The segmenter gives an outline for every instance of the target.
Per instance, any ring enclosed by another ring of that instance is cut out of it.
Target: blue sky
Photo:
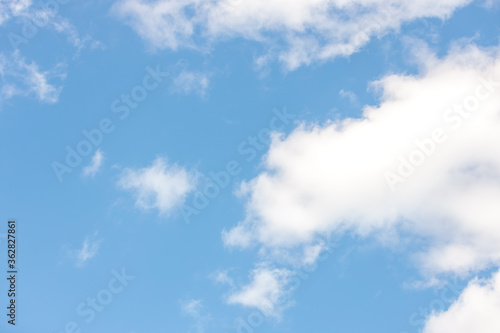
[[[499,118],[500,87],[499,2],[460,0],[434,1],[326,1],[197,0],[51,1],[10,0],[0,2],[0,152],[2,156],[0,186],[1,220],[18,220],[18,315],[15,329],[2,318],[1,332],[113,332],[136,333],[189,332],[297,332],[492,333],[500,330],[500,238],[498,201],[500,197]],[[6,226],[0,232],[1,247],[6,247]]]

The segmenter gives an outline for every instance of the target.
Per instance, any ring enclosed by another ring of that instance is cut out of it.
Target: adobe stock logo
[[[107,286],[96,293],[94,297],[87,297],[85,301],[79,304],[76,309],[76,313],[79,317],[83,318],[83,322],[88,325],[94,321],[98,314],[102,312],[106,307],[110,305],[116,296],[124,291],[129,284],[129,282],[134,280],[135,276],[130,275],[126,273],[125,268],[122,268],[121,273],[114,269],[110,273],[114,276],[108,282]],[[82,333],[82,324],[75,321],[69,321],[64,325],[64,329],[57,333]]]
[[[74,148],[68,145],[65,147],[66,151],[66,156],[64,162],[54,161],[51,164],[52,169],[59,182],[63,182],[63,176],[72,172],[82,163],[83,159],[95,151],[102,143],[106,135],[112,133],[116,128],[117,124],[124,121],[131,115],[133,110],[137,109],[143,101],[147,98],[149,93],[156,89],[171,76],[171,69],[163,70],[158,64],[155,69],[148,66],[144,70],[148,73],[143,76],[141,83],[131,88],[127,94],[121,94],[120,98],[115,98],[110,105],[110,110],[117,119],[113,120],[106,117],[100,120],[97,127],[90,130],[83,129],[80,133],[85,137],[78,142]]]
[[[43,2],[41,0],[32,7],[39,7],[36,9],[30,9],[30,13],[24,16],[22,20],[23,24],[20,31],[21,35],[14,32],[8,32],[7,37],[13,49],[18,49],[19,45],[28,43],[28,41],[36,37],[40,28],[43,28],[49,25],[50,21],[56,18],[60,9],[60,5],[65,5],[74,0],[48,0]]]
[[[263,127],[254,135],[250,135],[236,146],[239,157],[245,157],[245,162],[241,162],[237,160],[231,160],[227,162],[222,170],[213,171],[209,172],[205,180],[204,184],[200,185],[200,189],[195,191],[190,203],[185,203],[179,210],[184,221],[189,224],[193,216],[198,216],[203,210],[207,208],[214,199],[226,188],[231,185],[238,175],[242,173],[246,164],[251,162],[258,157],[260,152],[267,148],[271,141],[272,134],[276,132],[283,132],[286,126],[290,124],[292,120],[296,118],[295,114],[288,113],[286,107],[281,110],[273,109],[272,111],[274,115],[270,120],[267,127]]]

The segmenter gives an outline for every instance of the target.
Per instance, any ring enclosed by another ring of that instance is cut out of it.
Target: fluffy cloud
[[[137,206],[145,210],[156,209],[163,215],[167,215],[174,209],[183,204],[187,196],[195,187],[199,175],[175,164],[169,165],[165,159],[159,157],[148,167],[135,170],[131,169],[126,169],[120,178],[118,184],[122,189],[134,191]]]
[[[273,56],[283,61],[290,70],[317,60],[325,60],[340,56],[347,56],[357,51],[373,37],[379,37],[391,31],[399,29],[403,23],[422,18],[435,18],[446,19],[458,8],[469,4],[472,0],[419,1],[407,0],[357,0],[353,1],[339,0],[277,0],[273,1],[259,0],[217,0],[213,1],[193,0],[157,0],[153,1],[135,0],[122,0],[113,7],[112,11],[129,25],[154,48],[167,48],[175,50],[179,48],[202,48],[217,40],[240,37],[265,43]]]
[[[229,296],[228,300],[228,304],[237,304],[249,307],[254,307],[261,311],[264,315],[269,316],[279,317],[281,311],[289,305],[286,301],[286,298],[290,292],[289,284],[289,280],[291,276],[291,272],[285,269],[281,269],[264,267],[259,267],[252,271],[251,278],[251,282]]]
[[[55,84],[49,83],[49,81],[56,80],[62,80],[66,76],[63,63],[59,64],[53,69],[49,70],[41,70],[35,62],[28,62],[25,58],[20,55],[19,51],[15,51],[11,55],[7,55],[0,53],[0,102],[5,101],[15,96],[33,96],[43,102],[50,103],[54,103],[58,100],[62,87]]]
[[[100,149],[98,149],[92,158],[91,164],[87,166],[83,169],[83,175],[87,177],[87,176],[94,177],[95,175],[99,170],[102,164],[103,159],[103,155]]]
[[[442,273],[466,274],[500,262],[500,156],[497,148],[500,144],[500,60],[498,49],[483,50],[473,46],[453,48],[445,58],[439,59],[420,45],[421,73],[417,75],[389,75],[372,84],[381,94],[380,106],[366,106],[360,119],[345,119],[320,125],[303,123],[287,137],[275,135],[263,163],[265,170],[253,180],[242,184],[242,193],[247,196],[246,218],[231,230],[222,232],[226,246],[243,247],[259,244],[265,249],[290,249],[315,244],[319,236],[352,232],[362,236],[410,233],[426,240],[427,247],[415,257],[423,272],[433,276]]]
[[[472,332],[491,333],[495,333],[500,332],[500,271],[489,280],[485,281],[480,281],[476,280],[470,283],[468,287],[463,292],[459,299],[445,312],[434,314],[428,319],[423,333],[468,333]]]

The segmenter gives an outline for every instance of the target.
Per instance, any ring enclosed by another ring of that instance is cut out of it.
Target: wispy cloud
[[[339,92],[339,94],[342,98],[346,98],[347,99],[353,104],[357,104],[358,103],[358,99],[357,95],[353,92],[348,90],[341,89]]]
[[[95,175],[99,170],[102,164],[103,160],[103,155],[102,150],[98,149],[93,156],[90,165],[84,167],[83,171],[83,175],[86,177],[91,176],[89,177],[94,177]]]
[[[83,267],[87,262],[98,254],[99,248],[102,241],[97,239],[96,240],[97,234],[96,232],[93,236],[86,237],[82,245],[82,248],[74,251],[72,253],[73,258],[75,259],[75,263],[77,267]]]
[[[31,7],[33,3],[31,0],[11,0],[9,1],[0,1],[0,25],[7,21],[12,17],[15,17],[21,15],[27,11]]]
[[[210,78],[209,74],[205,73],[185,70],[183,70],[178,76],[174,78],[170,87],[170,92],[175,93],[186,94],[195,93],[203,97],[206,93],[210,83],[209,77]]]
[[[42,70],[34,61],[28,62],[25,58],[21,56],[19,51],[16,51],[11,54],[7,55],[0,53],[0,103],[9,99],[15,96],[32,96],[43,102],[52,104],[58,101],[62,86],[48,82],[54,80],[62,81],[66,76],[65,65],[60,63],[50,70]]]
[[[75,56],[78,56],[81,50],[87,47],[93,48],[104,48],[103,44],[87,34],[82,37],[77,28],[67,19],[59,15],[59,10],[62,4],[45,6],[41,3],[35,3],[31,0],[10,0],[8,1],[0,1],[0,25],[14,18],[20,19],[24,22],[25,26],[35,26],[39,28],[49,29],[66,36],[67,42],[75,48],[76,52]],[[30,39],[35,37],[38,32],[35,27],[35,32],[27,38],[25,34],[17,35],[13,34],[8,36],[13,48],[17,49],[20,44],[28,43]]]
[[[234,286],[234,282],[232,278],[228,275],[228,271],[226,270],[219,270],[209,275],[209,277],[214,280],[217,284],[226,285],[228,285],[232,287]]]
[[[192,299],[194,300],[182,301],[182,312],[186,315],[190,316],[194,320],[194,324],[190,328],[189,332],[201,333],[205,332],[212,321],[212,317],[208,314],[205,313],[205,311],[202,300],[196,299],[198,300]]]
[[[78,57],[83,49],[104,49],[105,45],[100,41],[95,39],[91,36],[89,34],[81,35],[76,27],[67,19],[58,16],[58,19],[53,21],[52,24],[53,29],[57,32],[66,35],[67,42],[75,48],[76,52],[74,56],[76,58]]]

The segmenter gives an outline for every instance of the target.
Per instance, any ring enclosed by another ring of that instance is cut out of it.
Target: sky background
[[[357,154],[356,146],[370,151],[371,135],[362,136],[352,149],[328,150],[330,139],[312,144],[306,136],[349,119],[362,119],[369,105],[380,112],[397,97],[402,104],[411,91],[428,106],[421,113],[442,113],[449,100],[432,100],[418,83],[405,84],[413,78],[456,82],[458,92],[473,70],[499,75],[500,2],[471,1],[424,1],[418,6],[402,0],[389,2],[398,10],[388,19],[375,20],[384,6],[377,2],[359,1],[351,8],[340,1],[292,1],[289,8],[277,1],[246,7],[247,1],[215,1],[208,10],[201,1],[58,1],[56,10],[43,9],[41,1],[13,0],[0,2],[0,185],[1,221],[16,218],[19,268],[16,328],[11,328],[2,312],[1,332],[113,332],[136,333],[186,332],[382,332],[386,333],[449,332],[438,321],[453,321],[450,307],[472,287],[485,288],[485,300],[500,296],[499,282],[494,283],[500,257],[495,247],[481,248],[469,265],[422,265],[417,254],[455,240],[440,238],[445,230],[430,230],[429,225],[445,224],[438,213],[419,216],[401,213],[411,203],[443,205],[441,187],[434,190],[438,199],[427,202],[405,191],[397,193],[408,200],[394,200],[398,218],[383,215],[376,221],[397,221],[358,226],[380,211],[364,211],[377,196],[364,198],[364,180],[330,167],[331,172],[350,181],[338,184],[338,192],[303,190],[303,195],[319,201],[295,216],[293,228],[273,223],[275,214],[286,216],[302,203],[273,204],[304,188],[279,173],[290,166],[300,169],[289,174],[307,177],[320,171],[308,168],[307,154],[295,156],[294,151],[319,149],[318,156],[331,156],[332,167]],[[67,164],[68,147],[74,151],[86,138],[82,132],[98,129],[104,118],[112,128],[74,167]],[[471,209],[485,211],[493,218],[500,216],[496,205],[498,182],[492,191],[485,190],[467,202]],[[214,173],[226,172],[228,162],[238,171],[203,204],[196,204]],[[493,126],[483,130],[478,120],[465,133],[478,133],[493,146],[476,160],[481,165],[484,156],[498,154],[498,137]],[[77,309],[90,309],[88,298],[113,296],[92,318]],[[462,154],[468,158],[483,142],[465,134],[452,143],[471,142]],[[133,94],[148,91],[124,117],[122,96]],[[106,291],[122,272],[132,277],[117,294]],[[500,324],[491,320],[500,309],[481,303],[492,314],[483,332],[492,332]],[[393,77],[411,78],[379,88],[375,82]],[[487,234],[500,235],[487,217],[481,227]],[[352,169],[372,169],[378,167],[363,158]],[[345,206],[359,207],[360,215],[339,212]],[[442,184],[437,171],[422,181]],[[256,180],[271,177],[270,193]],[[342,45],[341,50],[325,56],[324,48]],[[325,187],[336,188],[336,178],[324,178]],[[356,43],[357,32],[366,31],[366,42]],[[448,61],[453,70],[464,75],[455,77],[445,71]],[[261,133],[266,139],[252,147],[251,141]],[[275,131],[273,144],[266,138],[269,127]],[[413,221],[417,227],[405,228],[399,221]],[[33,22],[47,18],[33,33]],[[158,69],[162,74],[157,81],[150,74]],[[387,203],[384,190],[373,189]],[[144,91],[144,80],[156,87]],[[2,308],[9,301],[2,290]],[[1,248],[6,247],[6,239],[0,235]],[[280,150],[280,142],[293,146]],[[401,118],[393,116],[395,129]],[[375,21],[373,30],[362,30]],[[0,265],[5,269],[6,250]],[[442,159],[457,160],[444,153]],[[500,170],[492,161],[492,172]],[[214,8],[221,3],[230,9]]]

